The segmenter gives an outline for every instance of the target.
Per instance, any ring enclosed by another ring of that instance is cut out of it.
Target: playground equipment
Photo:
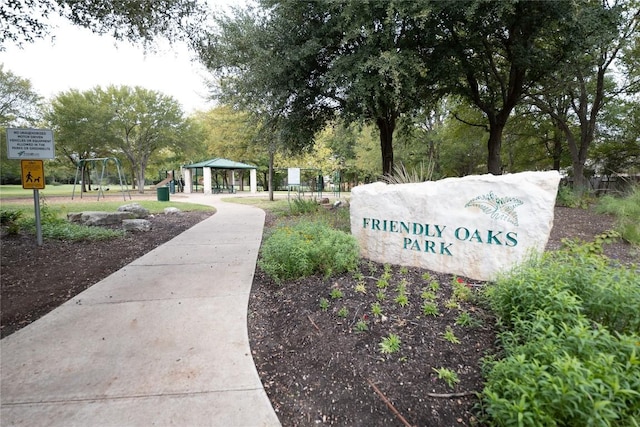
[[[123,175],[119,160],[114,157],[106,157],[104,158],[100,158],[82,159],[78,161],[72,193],[72,200],[74,199],[76,186],[78,183],[78,176],[81,171],[84,171],[85,167],[92,165],[96,166],[101,164],[100,178],[97,181],[98,187],[98,193],[97,197],[99,201],[101,195],[105,197],[104,192],[109,190],[108,186],[105,191],[105,189],[103,185],[105,181],[105,171],[107,171],[107,177],[108,179],[108,170],[107,170],[108,162],[111,161],[115,164],[117,171],[121,192],[125,201],[126,201],[126,194],[128,194],[131,201],[131,195],[125,181],[123,185]],[[80,196],[82,199],[82,191],[80,191]]]

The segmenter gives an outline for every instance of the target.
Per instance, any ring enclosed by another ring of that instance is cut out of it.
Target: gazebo
[[[257,167],[255,166],[242,163],[222,158],[215,158],[208,160],[183,166],[184,188],[184,193],[193,193],[193,187],[192,170],[203,169],[203,178],[204,194],[213,194],[212,184],[211,186],[212,169],[227,170],[235,171],[241,169],[250,169],[250,193],[257,193]],[[235,174],[231,173],[231,186],[235,189]]]

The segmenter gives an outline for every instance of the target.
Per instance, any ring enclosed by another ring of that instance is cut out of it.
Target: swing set
[[[100,176],[98,180],[98,201],[100,200],[100,196],[105,197],[104,191],[109,191],[108,185],[106,188],[102,185],[105,183],[105,170],[107,173],[107,180],[108,178],[108,164],[110,160],[115,164],[117,172],[122,195],[125,202],[127,193],[131,201],[131,194],[123,178],[122,170],[119,159],[112,157],[106,157],[104,158],[100,158],[82,159],[78,161],[72,193],[72,201],[74,197],[76,185],[78,184],[78,177],[80,173],[84,171],[86,167],[94,166],[94,170],[96,170],[97,166],[101,164]],[[82,198],[82,191],[80,191],[80,198]],[[81,182],[84,176],[81,176]],[[90,182],[87,184],[91,185]]]

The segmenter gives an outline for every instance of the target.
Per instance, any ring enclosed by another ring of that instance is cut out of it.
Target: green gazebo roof
[[[256,166],[251,165],[222,158],[216,158],[184,166],[184,168],[192,169],[199,168],[228,169],[257,169]]]

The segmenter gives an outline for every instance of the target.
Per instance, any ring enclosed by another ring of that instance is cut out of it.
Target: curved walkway
[[[111,275],[32,324],[0,341],[1,373],[0,404],[0,426],[276,426],[280,424],[261,384],[250,352],[246,322],[248,301],[264,223],[264,212],[257,208],[221,202],[219,197],[194,195],[184,201],[214,205],[219,210],[216,214]]]

